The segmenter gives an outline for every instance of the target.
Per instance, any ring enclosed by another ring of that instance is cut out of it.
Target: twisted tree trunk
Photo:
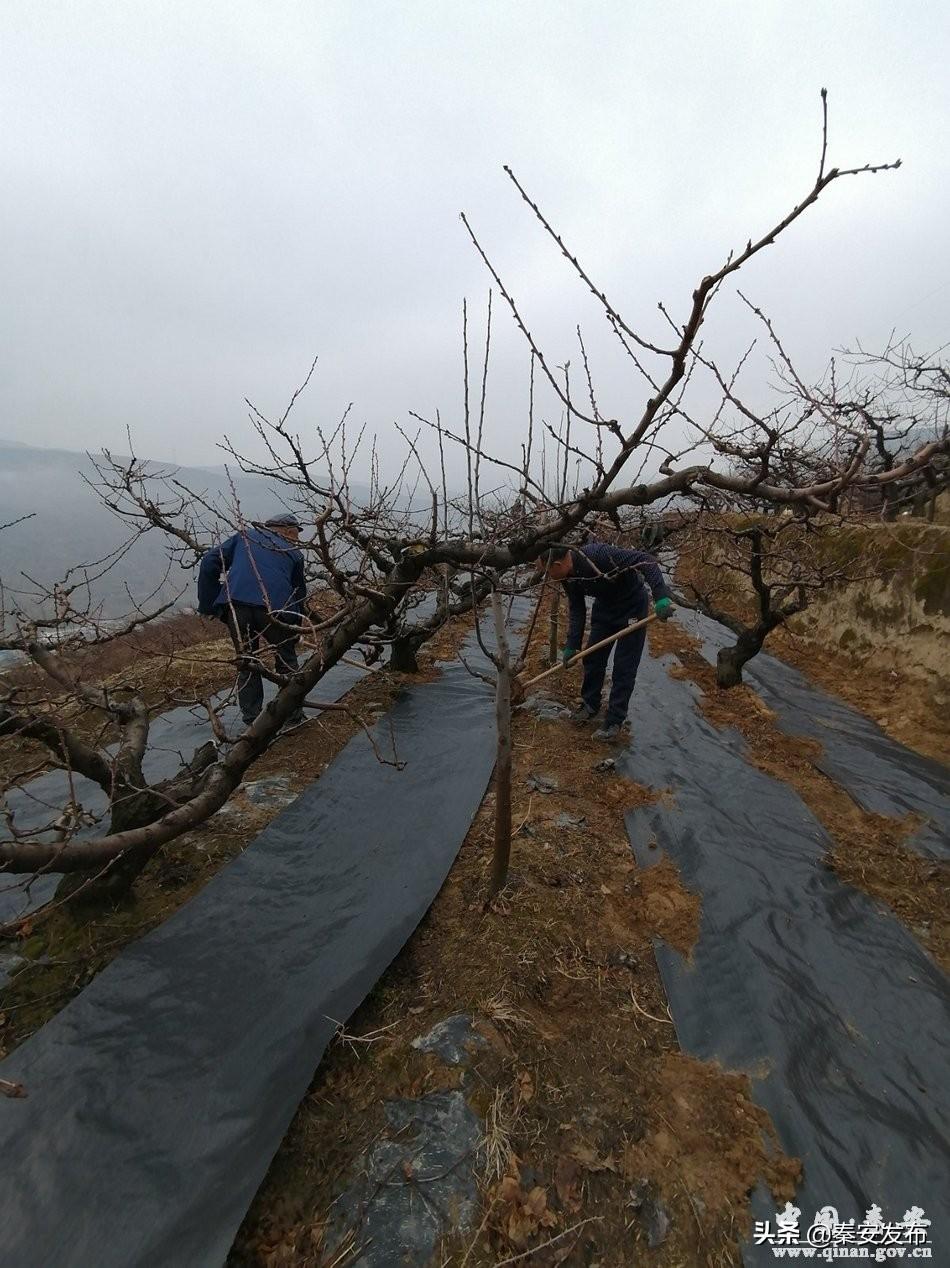
[[[152,786],[147,785],[140,770],[130,778],[117,779],[111,794],[109,834],[144,828],[160,819],[171,807],[185,804],[201,791],[204,774],[215,761],[217,754],[214,744],[209,742],[196,751],[185,770],[173,778]],[[74,896],[74,901],[91,907],[118,901],[128,895],[134,883],[155,853],[155,848],[143,844],[126,851],[96,874],[80,872],[66,873],[57,888],[56,898]]]
[[[396,672],[414,674],[420,672],[416,653],[425,639],[409,635],[394,637],[391,647],[389,662],[389,668]]]
[[[760,651],[771,628],[760,623],[755,626],[742,632],[733,646],[722,648],[717,654],[717,686],[727,689],[741,684],[743,667]]]

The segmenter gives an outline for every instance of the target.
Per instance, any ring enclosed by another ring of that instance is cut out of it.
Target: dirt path
[[[926,756],[945,763],[950,753],[950,655],[945,662],[943,676],[906,672],[892,645],[884,655],[866,647],[859,652],[834,639],[845,635],[847,617],[842,617],[845,628],[837,631],[826,620],[822,627],[826,635],[823,642],[801,630],[801,620],[778,628],[768,636],[765,651],[787,662],[824,690],[842,699],[878,724],[889,737]],[[678,582],[686,585],[693,579],[717,591],[726,610],[751,617],[750,596],[740,588],[741,574],[702,563],[688,537],[680,546],[674,573]],[[934,555],[935,576],[947,576],[946,551]],[[880,603],[880,611],[869,610],[881,630],[890,617],[886,603]],[[859,601],[845,593],[841,599],[845,611]],[[935,631],[924,628],[918,634],[936,644]],[[830,601],[826,609],[832,613],[837,609]],[[923,526],[907,527],[912,533]]]
[[[876,663],[873,657],[859,658],[846,651],[822,646],[781,628],[773,633],[767,646],[770,652],[798,669],[826,691],[843,699],[877,723],[885,733],[910,748],[936,760],[946,762],[950,751],[950,686],[936,689],[927,682]]]
[[[606,752],[566,722],[520,713],[515,720],[515,843],[510,886],[490,911],[483,910],[491,846],[493,799],[489,794],[446,884],[414,938],[325,1060],[246,1222],[232,1258],[239,1265],[320,1264],[332,1261],[324,1241],[335,1201],[384,1123],[383,1103],[396,1096],[416,1097],[465,1080],[414,1050],[412,1040],[449,1015],[469,1013],[491,1043],[473,1062],[476,1107],[489,1124],[485,1157],[480,1159],[481,1231],[447,1242],[437,1262],[486,1266],[531,1253],[530,1263],[629,1264],[648,1251],[655,1264],[738,1264],[740,1240],[749,1227],[751,1190],[763,1178],[777,1200],[794,1195],[799,1165],[780,1153],[766,1112],[752,1101],[748,1079],[679,1052],[653,952],[654,936],[689,958],[702,914],[698,895],[688,892],[669,858],[643,872],[636,867],[623,826],[624,812],[649,805],[655,793],[598,767]],[[947,958],[946,872],[901,845],[914,824],[865,813],[815,765],[816,742],[787,736],[753,691],[718,692],[712,671],[684,630],[674,623],[650,632],[653,652],[675,654],[680,666],[670,672],[701,687],[700,708],[714,726],[740,730],[754,766],[794,788],[836,842],[828,863],[846,880],[883,899],[939,960]],[[633,752],[650,741],[651,720],[637,705]],[[557,677],[547,684],[556,698],[571,699],[573,683]]]

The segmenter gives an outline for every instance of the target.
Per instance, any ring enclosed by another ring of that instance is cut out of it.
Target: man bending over
[[[586,622],[586,596],[592,596],[591,626],[587,646],[591,646],[630,624],[647,616],[651,591],[657,616],[666,621],[674,610],[657,559],[645,551],[593,542],[578,548],[560,546],[552,548],[546,570],[551,579],[561,581],[568,596],[569,616],[567,643],[561,654],[565,663],[581,649]],[[592,720],[598,715],[609,655],[614,654],[612,684],[603,725],[594,734],[594,738],[616,742],[626,719],[645,640],[644,627],[591,654],[583,662],[584,673],[580,704],[571,717],[578,723]]]
[[[200,561],[198,580],[198,609],[201,614],[218,616],[229,628],[238,656],[237,690],[243,723],[250,726],[261,710],[264,701],[260,654],[266,644],[273,648],[277,671],[288,676],[298,669],[296,649],[306,592],[304,559],[297,545],[301,525],[293,514],[279,514],[261,524],[247,528],[209,550]],[[288,727],[304,721],[301,709],[286,722]]]

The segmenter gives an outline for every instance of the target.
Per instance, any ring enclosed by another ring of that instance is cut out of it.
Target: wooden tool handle
[[[565,663],[560,663],[544,671],[523,684],[524,690],[561,669],[568,668],[581,661],[595,651],[616,641],[657,619],[656,613],[652,613],[646,617],[614,633],[581,651]]]

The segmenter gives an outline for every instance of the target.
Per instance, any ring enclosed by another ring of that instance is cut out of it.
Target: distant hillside
[[[68,567],[102,558],[128,538],[127,529],[103,506],[81,477],[94,478],[95,470],[85,454],[57,449],[46,449],[0,440],[0,524],[32,513],[34,518],[0,532],[0,578],[7,593],[6,608],[10,608],[10,592],[34,589],[22,573],[49,587],[63,577]],[[104,606],[104,616],[122,616],[131,609],[129,595],[141,602],[159,585],[159,593],[149,606],[174,599],[182,590],[181,605],[193,603],[194,575],[176,568],[162,585],[168,560],[166,539],[160,532],[150,532],[138,541],[106,577],[94,583],[94,591]],[[156,474],[175,471],[179,479],[211,504],[226,507],[231,498],[224,468],[177,468],[158,462],[150,465]],[[237,476],[234,484],[246,518],[263,518],[281,507],[280,495],[262,479]]]

